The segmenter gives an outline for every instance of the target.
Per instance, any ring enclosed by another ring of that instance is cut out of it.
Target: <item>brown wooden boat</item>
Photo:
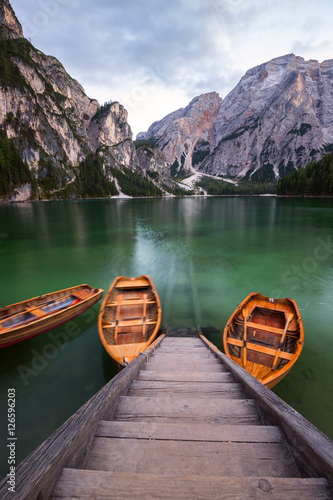
[[[139,277],[131,278],[120,276],[115,279],[107,293],[102,304],[98,321],[98,327],[100,338],[104,347],[108,353],[116,362],[121,367],[125,366],[136,358],[140,352],[144,351],[155,338],[159,329],[162,315],[159,297],[150,277],[145,275]]]
[[[40,296],[28,300],[4,307],[0,309],[0,349],[41,334],[54,328],[72,319],[85,311],[102,298],[103,290],[94,288],[86,284],[84,284]]]
[[[304,340],[303,324],[299,310],[294,300],[288,298],[282,299],[275,299],[266,297],[258,293],[252,293],[241,303],[232,315],[227,324],[224,331],[223,342],[226,355],[269,388],[273,387],[289,372],[301,353]]]

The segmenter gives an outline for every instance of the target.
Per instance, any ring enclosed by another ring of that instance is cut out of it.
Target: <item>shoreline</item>
[[[62,199],[15,200],[6,200],[0,199],[0,205],[10,205],[30,203],[70,202],[83,201],[124,201],[140,199],[160,199],[183,198],[212,198],[220,197],[224,198],[241,197],[264,197],[287,198],[291,199],[295,198],[312,199],[333,199],[333,195],[281,195],[266,193],[268,194],[232,194],[218,195],[200,194],[179,196],[175,195],[169,196],[141,196],[137,197],[125,196],[118,196],[98,198],[84,198]]]

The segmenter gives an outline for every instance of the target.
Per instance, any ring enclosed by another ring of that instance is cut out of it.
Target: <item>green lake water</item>
[[[150,275],[159,293],[163,310],[162,325],[191,327],[200,324],[209,340],[222,349],[222,332],[232,312],[250,292],[259,292],[270,297],[289,297],[295,299],[301,311],[305,332],[305,344],[301,356],[292,370],[273,390],[282,398],[332,439],[333,391],[333,199],[283,199],[271,197],[186,198],[29,203],[0,206],[0,307],[43,294],[83,283],[102,288],[106,291],[116,276]],[[84,314],[55,330],[0,351],[0,422],[1,444],[7,441],[7,396],[9,387],[16,390],[16,465],[117,373],[114,363],[105,353],[98,336],[97,319],[101,301]],[[8,448],[1,446],[1,478],[8,473]]]

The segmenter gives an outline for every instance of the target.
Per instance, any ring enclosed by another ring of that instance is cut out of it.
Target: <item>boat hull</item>
[[[224,330],[223,343],[226,355],[265,385],[271,389],[289,373],[302,351],[304,340],[304,331],[301,316],[296,303],[291,299],[275,299],[266,297],[258,293],[252,293],[240,304],[230,318]]]
[[[37,297],[32,299],[8,306],[0,309],[0,348],[7,347],[42,334],[63,324],[83,313],[101,299],[103,293],[103,289],[96,289],[86,284],[84,284]],[[13,322],[13,326],[9,325]]]
[[[116,278],[109,289],[103,301],[98,320],[98,331],[103,346],[116,363],[118,368],[122,368],[131,362],[150,345],[157,335],[161,321],[161,307],[159,297],[150,276],[144,275],[136,278],[129,278],[122,276]]]

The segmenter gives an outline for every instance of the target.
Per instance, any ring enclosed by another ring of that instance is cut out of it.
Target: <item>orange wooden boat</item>
[[[145,275],[139,277],[131,278],[120,276],[115,279],[107,293],[102,304],[98,320],[98,327],[100,338],[104,347],[108,353],[116,362],[121,367],[125,366],[136,358],[140,352],[144,351],[155,338],[159,329],[162,315],[159,297],[150,277]]]
[[[229,320],[224,330],[223,341],[225,353],[229,357],[269,388],[273,387],[289,372],[301,353],[304,341],[304,330],[300,312],[294,300],[288,298],[282,299],[275,299],[266,297],[258,293],[252,293],[240,304]]]
[[[41,334],[54,328],[72,319],[85,311],[102,298],[103,289],[96,289],[86,284],[84,284],[43,295],[21,302],[1,308],[0,309],[0,348],[6,347],[13,344],[20,342]]]

